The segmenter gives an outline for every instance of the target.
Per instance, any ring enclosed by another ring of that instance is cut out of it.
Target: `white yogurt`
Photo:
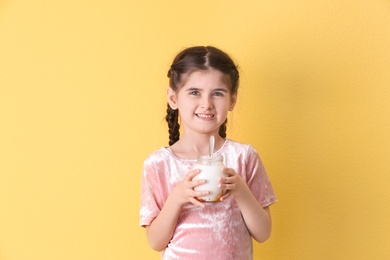
[[[209,194],[204,196],[198,197],[196,198],[200,201],[215,202],[219,202],[225,191],[219,188],[220,182],[220,178],[227,176],[221,171],[224,166],[223,161],[223,156],[213,157],[206,156],[202,156],[198,158],[199,159],[194,169],[199,169],[202,171],[192,179],[194,180],[205,179],[206,183],[195,187],[194,190],[199,191],[209,191]]]

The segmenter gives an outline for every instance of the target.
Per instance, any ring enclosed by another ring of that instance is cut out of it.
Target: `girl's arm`
[[[239,207],[247,227],[250,233],[255,240],[259,242],[263,242],[267,240],[271,233],[271,225],[272,227],[270,212],[268,207],[263,208],[258,202],[245,182],[233,169],[229,168],[224,168],[224,172],[229,176],[221,179],[221,188],[229,191],[226,195],[221,198],[224,200],[229,196],[233,196],[235,200]]]
[[[194,187],[205,183],[205,180],[192,180],[193,177],[199,174],[200,170],[193,170],[187,174],[184,180],[176,185],[169,195],[160,212],[156,218],[153,221],[150,226],[146,226],[146,230],[148,242],[151,247],[152,248],[157,251],[162,251],[166,248],[172,237],[176,228],[177,222],[183,207],[186,203],[191,203],[197,206],[204,207],[206,206],[204,204],[195,199],[195,197],[207,195],[209,192],[199,191],[194,191]]]
[[[167,246],[173,235],[176,225],[178,219],[182,208],[179,204],[175,203],[175,202],[172,196],[169,196],[162,209],[158,215],[151,224],[150,226],[146,226],[146,231],[148,242],[151,248],[157,251],[163,251]]]

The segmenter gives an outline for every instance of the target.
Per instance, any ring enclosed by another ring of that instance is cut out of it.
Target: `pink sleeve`
[[[158,196],[159,198],[158,189],[158,180],[156,171],[149,165],[145,161],[143,168],[142,180],[141,189],[141,194],[140,217],[140,226],[146,226],[151,224],[153,220],[157,217],[161,209],[158,204]]]
[[[262,207],[266,207],[278,201],[276,197],[272,186],[265,169],[263,164],[257,152],[251,147],[248,150],[246,174],[247,183],[252,192]]]

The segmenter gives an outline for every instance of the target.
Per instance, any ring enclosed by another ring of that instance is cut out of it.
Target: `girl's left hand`
[[[225,200],[229,197],[231,196],[236,197],[240,196],[240,195],[245,189],[246,184],[244,180],[236,173],[234,169],[230,168],[224,167],[222,171],[224,173],[228,176],[227,177],[223,177],[220,179],[220,183],[219,187],[227,192],[221,197],[221,201]]]

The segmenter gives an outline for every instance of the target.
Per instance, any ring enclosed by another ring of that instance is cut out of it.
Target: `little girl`
[[[198,46],[185,49],[176,56],[168,73],[170,87],[167,92],[168,105],[166,118],[169,128],[169,147],[164,147],[152,153],[144,162],[142,180],[140,219],[140,225],[146,228],[148,242],[154,250],[161,251],[163,259],[224,259],[253,259],[252,238],[260,242],[267,240],[271,232],[271,219],[269,206],[277,200],[258,153],[249,145],[244,145],[226,138],[226,127],[228,112],[233,110],[236,103],[239,78],[237,67],[228,55],[215,47]],[[215,155],[223,156],[225,166],[222,170],[227,176],[220,179],[220,188],[226,191],[219,202],[199,202],[196,197],[207,195],[209,191],[195,191],[194,188],[205,183],[205,180],[192,180],[201,171],[195,168],[198,156],[209,155],[209,139],[212,134],[215,138]],[[183,128],[181,138],[179,120]]]

